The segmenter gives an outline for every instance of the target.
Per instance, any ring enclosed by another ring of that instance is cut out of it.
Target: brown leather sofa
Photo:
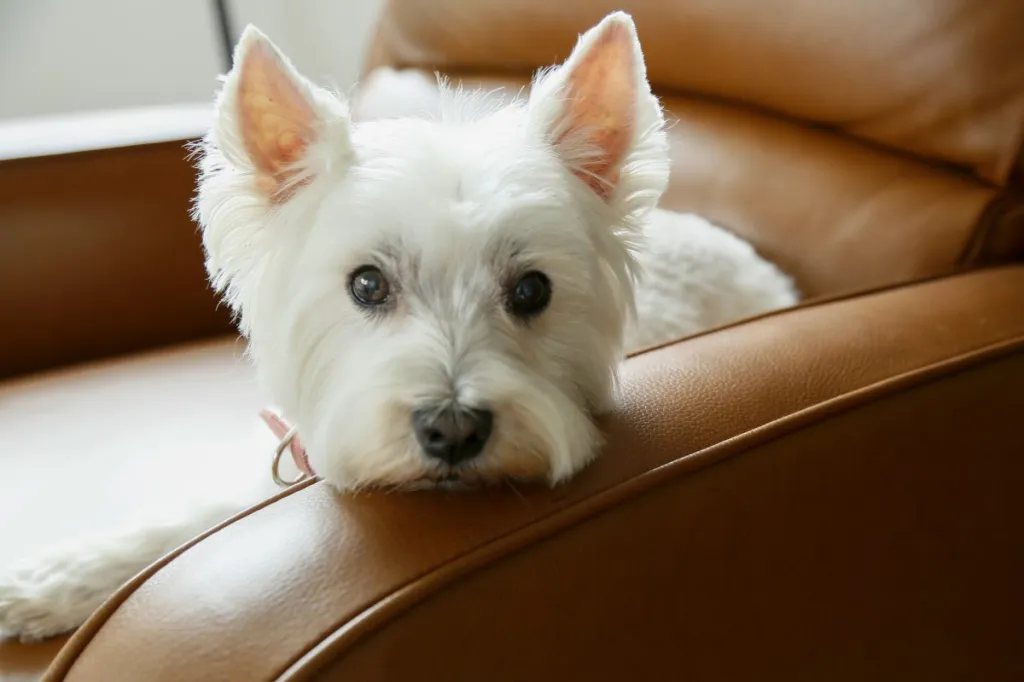
[[[797,308],[709,332],[634,357],[625,363],[621,401],[604,423],[609,445],[599,461],[569,484],[554,490],[527,487],[468,494],[336,495],[320,482],[301,484],[184,546],[132,581],[62,648],[45,680],[780,680],[1007,681],[1024,679],[1024,194],[1024,4],[1017,0],[936,0],[839,2],[527,0],[389,0],[367,64],[435,68],[476,83],[524,84],[531,70],[565,56],[577,34],[619,6],[633,13],[647,55],[650,77],[671,116],[674,168],[666,206],[700,213],[742,234],[796,276],[809,301]],[[210,300],[193,294],[179,299],[181,327],[171,330],[125,321],[123,346],[220,331]],[[197,291],[199,272],[153,260],[160,287]],[[77,352],[46,350],[26,341],[24,366],[36,369]],[[53,652],[10,645],[0,661],[20,661],[25,680],[39,673],[25,657]]]

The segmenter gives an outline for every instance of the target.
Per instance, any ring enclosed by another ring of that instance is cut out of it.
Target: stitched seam
[[[631,358],[657,351],[684,341],[699,338],[723,331],[743,326],[753,322],[783,316],[798,311],[823,307],[830,304],[860,298],[865,298],[899,290],[915,288],[945,279],[964,278],[974,276],[981,272],[988,271],[1011,270],[1022,268],[1021,264],[1013,263],[976,268],[968,272],[950,272],[933,275],[909,281],[903,281],[865,289],[858,289],[822,297],[817,297],[787,308],[780,308],[708,329],[635,351],[627,356]]]
[[[340,657],[362,639],[376,632],[404,612],[440,592],[459,578],[482,570],[537,543],[672,481],[752,450],[803,428],[852,411],[870,402],[889,397],[1000,359],[1024,348],[1024,335],[1019,335],[883,379],[804,408],[692,453],[687,454],[622,482],[453,558],[403,585],[347,621],[308,649],[278,678],[278,682],[297,682],[308,680],[326,664]]]
[[[981,209],[975,219],[973,228],[955,262],[961,267],[969,267],[977,262],[984,250],[984,246],[988,243],[993,225],[1001,213],[1000,209],[1003,199],[1003,192],[996,192],[985,204]]]
[[[82,652],[123,603],[155,574],[191,548],[232,524],[270,505],[315,483],[319,479],[308,479],[285,490],[229,518],[197,536],[159,559],[127,582],[104,603],[69,639],[47,669],[40,682],[57,682],[65,678]]]
[[[956,262],[961,268],[977,268],[986,266],[986,250],[992,238],[993,231],[997,229],[999,221],[1007,215],[1024,204],[1024,196],[1010,188],[1000,191],[989,200],[979,213],[972,233],[963,248]]]

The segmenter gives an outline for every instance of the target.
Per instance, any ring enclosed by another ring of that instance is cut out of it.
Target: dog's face
[[[276,401],[297,424],[314,469],[337,488],[487,483],[505,478],[563,480],[590,461],[599,438],[590,416],[609,400],[631,305],[638,223],[659,198],[669,175],[661,111],[648,86],[634,27],[629,17],[616,13],[583,36],[567,63],[538,79],[528,100],[497,108],[447,92],[437,119],[394,119],[352,124],[343,100],[306,82],[262,35],[248,28],[219,98],[214,129],[204,143],[197,209],[213,281],[237,312],[259,372]]]

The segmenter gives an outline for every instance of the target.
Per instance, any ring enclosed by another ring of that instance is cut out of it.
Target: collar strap
[[[275,454],[272,467],[272,474],[276,483],[286,487],[305,479],[316,475],[309,462],[306,451],[297,434],[296,429],[275,412],[268,410],[261,410],[260,416],[272,432],[280,441]],[[285,450],[289,451],[293,461],[300,474],[298,478],[290,481],[282,479],[279,474],[280,459]]]

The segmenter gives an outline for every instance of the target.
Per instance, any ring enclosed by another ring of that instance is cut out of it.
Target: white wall
[[[210,101],[216,85],[216,77],[224,68],[212,1],[204,0],[0,0],[0,119],[117,108]],[[346,90],[355,82],[381,0],[233,0],[229,4],[236,33],[251,21],[268,34],[308,77]]]

